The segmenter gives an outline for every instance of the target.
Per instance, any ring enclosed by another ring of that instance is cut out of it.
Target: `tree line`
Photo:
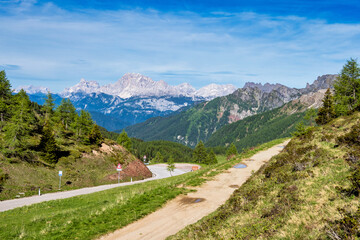
[[[46,163],[55,164],[62,153],[61,149],[61,145],[69,141],[73,141],[80,144],[90,145],[93,144],[100,144],[103,139],[98,126],[94,123],[89,112],[82,109],[78,115],[75,108],[69,99],[63,99],[58,107],[55,107],[54,100],[51,93],[47,94],[44,105],[40,105],[31,101],[26,93],[23,89],[13,95],[10,82],[7,78],[4,69],[0,73],[0,141],[1,145],[0,149],[4,156],[8,158],[17,157],[23,159],[35,152],[39,152],[41,157]]]

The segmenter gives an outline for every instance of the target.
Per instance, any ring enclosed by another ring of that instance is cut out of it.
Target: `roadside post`
[[[120,172],[122,171],[122,167],[120,163],[119,163],[117,167],[118,177],[118,183],[120,183]]]
[[[147,158],[145,154],[143,158],[144,164],[146,164],[146,160]]]
[[[59,171],[59,191],[61,188],[61,181],[62,171]]]

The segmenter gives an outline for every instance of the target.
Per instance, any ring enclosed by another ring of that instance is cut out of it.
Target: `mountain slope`
[[[325,90],[321,90],[315,93],[304,95],[298,99],[292,101],[279,108],[274,109],[260,114],[254,115],[225,126],[220,129],[213,134],[206,143],[206,146],[210,147],[223,146],[227,146],[232,143],[234,143],[238,150],[258,145],[272,140],[278,138],[290,137],[291,133],[295,131],[295,126],[302,121],[306,113],[305,111],[311,107],[315,108],[319,107],[324,96]]]
[[[292,140],[279,155],[273,158],[247,180],[245,184],[235,191],[228,201],[215,212],[181,231],[169,239],[358,239],[360,232],[360,203],[359,199],[360,183],[359,173],[360,166],[359,155],[360,143],[359,138],[360,130],[359,125],[360,113],[358,112],[353,115],[338,119],[325,126],[316,129]]]
[[[194,106],[188,110],[168,117],[150,119],[142,123],[127,127],[126,130],[130,136],[146,140],[166,140],[178,142],[193,147],[201,140],[206,142],[210,136],[223,126],[227,125],[253,115],[265,112],[272,109],[277,108],[292,100],[296,99],[305,94],[315,92],[324,87],[329,87],[331,82],[335,79],[336,75],[326,75],[319,78],[312,84],[302,89],[289,88],[279,84],[273,85],[269,84],[264,88],[259,85],[247,84],[245,88],[238,89],[232,94],[203,103]]]

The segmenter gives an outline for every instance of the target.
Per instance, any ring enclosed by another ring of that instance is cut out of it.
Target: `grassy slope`
[[[239,156],[239,158],[231,161],[222,162],[216,165],[203,168],[198,171],[170,178],[129,186],[113,189],[97,193],[61,200],[46,202],[16,209],[0,213],[0,239],[84,239],[91,239],[124,226],[134,221],[159,208],[168,200],[173,198],[182,193],[185,193],[190,190],[177,186],[196,186],[240,161],[240,158],[247,158],[259,151],[270,147],[283,141],[284,140],[277,140],[258,147]]]
[[[356,216],[360,202],[356,194],[350,194],[348,189],[355,188],[349,178],[354,173],[346,159],[354,148],[344,145],[337,146],[337,138],[350,130],[352,126],[359,125],[360,112],[355,115],[336,120],[327,126],[320,127],[304,136],[292,140],[281,154],[277,155],[252,176],[243,186],[236,190],[230,199],[215,212],[181,231],[169,239],[327,239],[331,236],[343,236],[357,233],[359,238],[359,219],[352,216]],[[355,239],[354,235],[346,239]],[[340,209],[344,209],[345,217]],[[359,153],[359,145],[356,152]]]
[[[61,190],[66,190],[112,183],[116,183],[116,180],[110,180],[107,176],[116,172],[115,167],[118,162],[125,163],[132,162],[135,158],[132,154],[120,152],[109,154],[103,154],[98,157],[82,157],[83,154],[90,156],[91,151],[95,149],[98,150],[98,146],[89,146],[71,143],[66,145],[61,145],[63,149],[69,151],[69,156],[60,158],[56,165],[43,165],[40,158],[35,162],[28,162],[17,159],[0,159],[0,168],[2,172],[7,174],[8,178],[1,184],[2,190],[0,193],[0,200],[10,199],[21,193],[25,193],[25,196],[33,195],[38,193],[38,189],[41,188],[41,193],[57,191],[59,187],[59,180],[58,171],[62,169],[63,173]],[[109,144],[114,144],[111,140],[105,140]],[[70,180],[71,184],[65,184]]]

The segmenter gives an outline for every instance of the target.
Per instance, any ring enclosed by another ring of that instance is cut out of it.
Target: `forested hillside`
[[[310,94],[304,95],[299,99],[290,102],[281,107],[263,113],[248,117],[231,124],[227,125],[215,132],[205,144],[208,147],[216,147],[218,146],[227,147],[233,142],[238,150],[239,151],[246,148],[251,147],[279,138],[290,137],[292,133],[296,131],[296,126],[302,122],[306,125],[315,125],[314,118],[316,113],[314,109],[321,105],[321,101],[324,95],[324,90],[320,90],[319,92]],[[307,113],[308,113],[308,118],[304,119]],[[310,106],[314,108],[309,109]]]
[[[289,88],[280,84],[276,85],[269,84],[261,87],[257,85],[251,84],[234,92],[228,96],[220,97],[208,102],[201,103],[187,110],[171,116],[152,118],[142,123],[136,124],[125,129],[129,136],[141,139],[146,141],[155,140],[165,140],[178,142],[191,147],[194,147],[201,141],[205,142],[210,139],[211,135],[226,125],[236,122],[250,116],[268,111],[282,106],[289,101],[296,99],[305,94],[316,92],[325,87],[330,87],[330,83],[334,80],[335,75],[326,75],[319,78],[312,84],[302,89]]]
[[[14,95],[11,90],[11,85],[4,71],[0,71],[0,199],[12,198],[21,193],[26,196],[36,193],[40,187],[43,192],[59,189],[58,174],[59,169],[63,171],[63,177],[62,188],[68,189],[95,185],[112,182],[110,175],[116,173],[114,164],[123,163],[125,167],[137,158],[111,140],[103,139],[98,126],[94,123],[89,113],[83,110],[78,114],[69,99],[63,99],[59,106],[55,108],[54,101],[50,92],[46,97],[45,102],[42,106],[30,101],[26,92],[22,90]],[[105,147],[101,147],[101,143],[106,143]],[[96,152],[97,157],[93,157]]]
[[[167,141],[162,140],[145,142],[141,140],[136,139],[132,139],[133,145],[133,151],[134,155],[138,157],[139,159],[143,159],[143,155],[147,157],[147,161],[151,161],[151,163],[156,163],[167,162],[171,157],[176,162],[192,162],[192,158],[193,150],[189,147],[182,145],[183,144]]]

